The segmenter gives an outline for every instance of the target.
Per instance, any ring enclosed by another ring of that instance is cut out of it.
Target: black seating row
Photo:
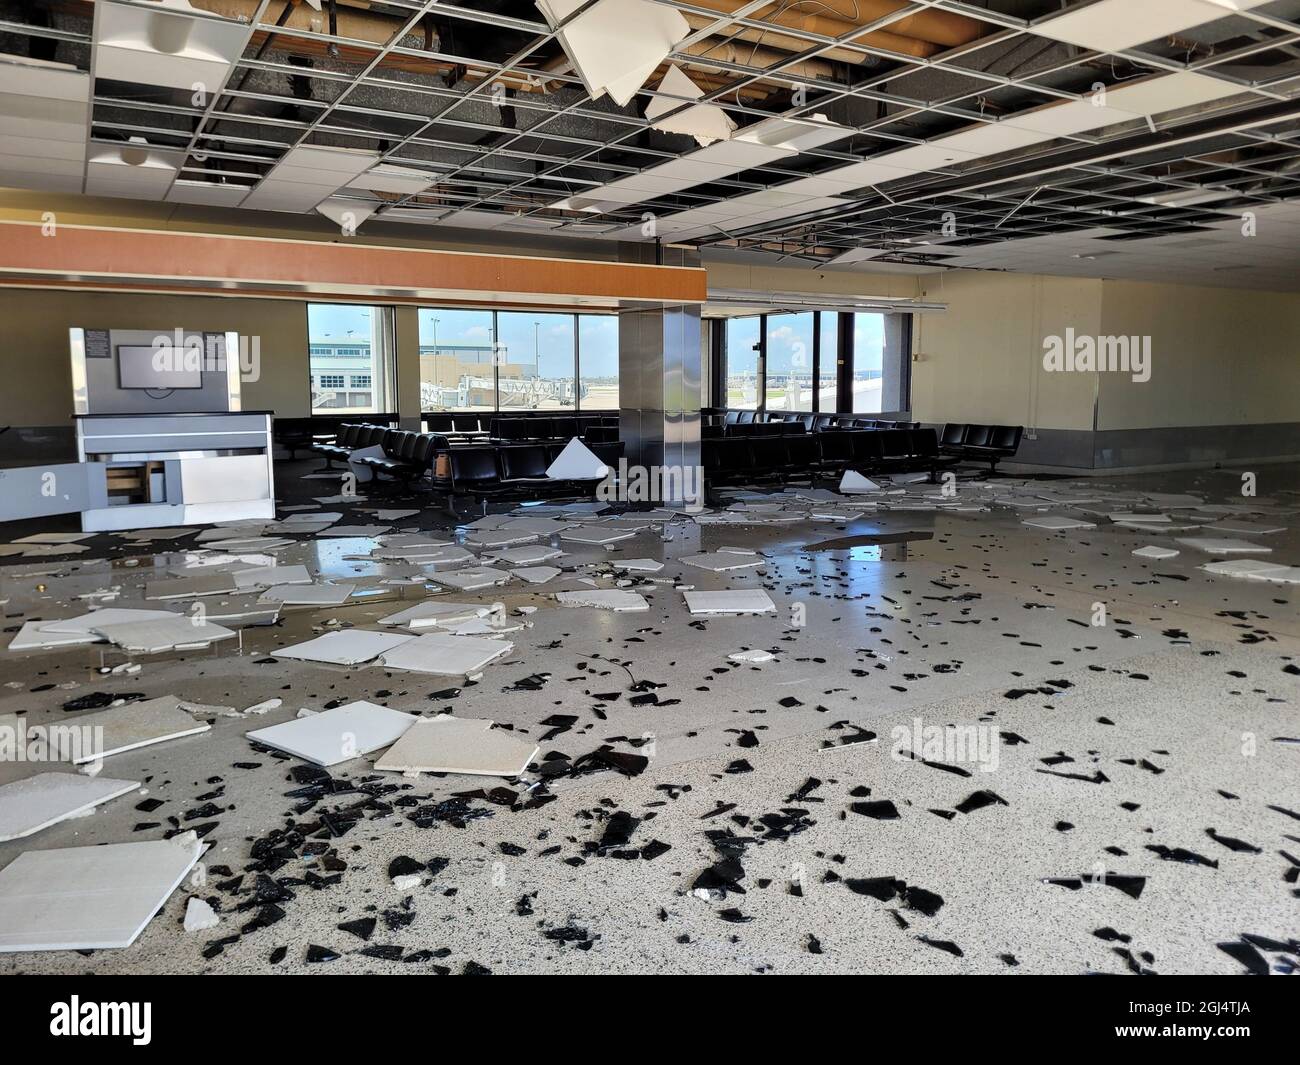
[[[454,447],[448,452],[449,468],[446,478],[435,478],[435,486],[444,489],[452,499],[459,494],[467,494],[483,500],[503,496],[570,494],[580,487],[580,482],[554,481],[546,478],[546,471],[566,445],[562,442],[532,444]],[[623,443],[617,442],[588,444],[589,449],[607,466],[616,467],[623,452]]]
[[[809,432],[821,432],[832,429],[875,428],[920,428],[919,423],[881,419],[848,413],[818,412],[763,411],[714,408],[708,408],[701,412],[704,426],[721,426],[726,433],[738,426],[772,424],[800,424]]]
[[[609,411],[576,413],[564,415],[522,412],[506,414],[493,411],[479,412],[425,412],[422,416],[427,431],[445,434],[495,434],[494,424],[501,420],[514,423],[537,422],[527,434],[517,437],[521,439],[539,439],[560,436],[550,426],[542,427],[540,423],[550,423],[553,419],[577,423],[578,428],[567,434],[566,439],[582,434],[585,427],[595,425],[618,425],[618,413]]]
[[[1016,455],[1023,433],[1023,426],[970,424],[966,423],[946,423],[939,437],[941,451],[962,460],[988,461],[992,472],[1000,460]]]
[[[296,458],[296,450],[303,448],[308,448],[328,437],[336,437],[342,426],[355,421],[357,415],[315,415],[308,417],[274,417],[273,436],[276,443],[290,453],[290,459]],[[396,414],[378,414],[366,416],[369,423],[382,427],[394,426],[398,419]]]
[[[562,440],[566,442],[576,436],[584,440],[603,440],[607,438],[616,440],[618,431],[617,416],[610,423],[605,417],[597,415],[566,416],[521,418],[501,416],[490,420],[488,431],[488,439],[503,442]]]
[[[882,430],[859,430],[786,436],[714,437],[702,439],[702,455],[706,481],[711,485],[731,483],[759,483],[804,478],[814,481],[821,475],[837,476],[850,468],[862,473],[888,473],[924,470],[935,478],[940,467],[957,460],[940,454],[937,435],[934,429],[890,429]]]
[[[710,435],[741,436],[774,436],[807,434],[811,430],[800,421],[782,421],[743,423],[710,428],[703,431]]]
[[[388,425],[363,423],[344,423],[339,426],[332,442],[317,442],[310,445],[310,450],[325,457],[328,466],[335,458],[345,462],[354,450],[382,445],[386,433],[395,432]]]
[[[445,437],[438,434],[417,433],[384,426],[361,423],[346,423],[341,425],[333,442],[320,442],[311,445],[311,450],[325,458],[328,468],[334,460],[349,461],[357,450],[382,447],[382,455],[363,456],[353,460],[373,470],[406,484],[429,470],[437,454],[447,450],[449,445]]]
[[[378,473],[387,475],[407,484],[429,470],[437,452],[446,449],[447,445],[445,438],[437,434],[425,434],[393,429],[384,430],[379,443],[383,450],[383,456],[363,456],[356,461]]]

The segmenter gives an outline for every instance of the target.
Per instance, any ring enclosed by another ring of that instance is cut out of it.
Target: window
[[[821,412],[835,412],[837,408],[837,372],[839,329],[840,314],[833,312],[818,312],[819,319],[818,358],[818,402],[815,409]]]
[[[726,324],[726,381],[727,391],[726,406],[732,408],[757,409],[759,402],[759,348],[761,317],[747,317],[729,319]]]
[[[309,303],[307,307],[309,355],[309,383],[312,413],[381,413],[388,407],[394,379],[392,308],[359,305]]]
[[[419,318],[422,411],[612,410],[618,407],[618,318],[614,315],[503,311],[472,311],[422,307]]]
[[[422,308],[418,311],[421,404],[423,411],[491,411],[496,409],[496,375],[493,358],[494,328],[494,312]]]
[[[500,410],[575,410],[576,351],[574,315],[521,312],[499,312],[497,316],[498,334],[498,406]]]
[[[765,408],[770,411],[811,411],[814,338],[814,313],[809,312],[793,314],[777,314],[765,316],[767,332],[765,390]]]
[[[851,412],[856,413],[877,413],[886,409],[882,404],[882,389],[884,385],[885,345],[885,317],[882,313],[858,312],[853,315],[853,371]]]
[[[619,321],[616,315],[578,314],[579,387],[579,406],[585,410],[617,410],[619,406]]]

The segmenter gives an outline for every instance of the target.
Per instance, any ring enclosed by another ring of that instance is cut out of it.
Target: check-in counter
[[[272,414],[266,411],[76,415],[78,454],[88,479],[86,505],[82,512],[82,527],[86,532],[197,524],[274,517],[274,479],[272,461]]]

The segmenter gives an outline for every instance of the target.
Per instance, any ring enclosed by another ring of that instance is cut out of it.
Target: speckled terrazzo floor
[[[679,522],[605,549],[566,544],[565,575],[542,587],[514,585],[456,598],[537,607],[510,654],[473,685],[375,668],[349,669],[274,659],[275,649],[308,637],[328,619],[367,627],[424,591],[378,584],[400,569],[352,559],[373,542],[306,538],[279,554],[328,578],[355,577],[375,594],[345,608],[287,611],[278,627],[244,629],[243,648],[145,657],[138,675],[100,676],[98,647],[0,656],[0,714],[23,711],[31,724],[72,718],[61,703],[91,691],[147,693],[238,706],[280,696],[282,709],[251,719],[217,718],[210,733],[112,757],[104,773],[141,780],[162,807],[144,814],[134,795],[0,849],[0,867],[25,850],[157,838],[176,825],[207,827],[206,881],[180,888],[130,949],[0,955],[0,972],[459,972],[481,966],[496,972],[1244,972],[1244,962],[1217,946],[1254,935],[1259,962],[1279,972],[1295,968],[1300,827],[1300,617],[1295,586],[1214,577],[1197,568],[1211,557],[1188,551],[1160,563],[1133,558],[1133,548],[1170,539],[1107,524],[1053,534],[1019,524],[1024,514],[996,506],[986,512],[879,511],[850,522],[716,527]],[[648,758],[643,772],[559,777],[512,807],[472,798],[462,827],[410,816],[448,796],[506,782],[453,776],[415,781],[373,772],[365,758],[335,767],[332,776],[378,792],[290,798],[292,761],[252,750],[243,733],[333,702],[365,698],[404,710],[492,718],[573,759],[603,746]],[[7,625],[76,613],[70,597],[121,580],[127,606],[145,568],[157,576],[182,558],[174,554],[122,566],[120,544],[102,536],[72,561],[8,560],[0,579]],[[692,619],[672,583],[638,584],[651,610],[627,614],[556,607],[548,595],[619,556],[663,558],[665,577],[703,588],[765,588],[778,604],[776,616]],[[1209,502],[1240,501],[1236,471],[1107,478],[1115,492],[1193,492]],[[895,729],[981,726],[984,758],[899,755]],[[680,557],[724,545],[762,551],[763,569],[717,574],[681,565]],[[1258,492],[1275,514],[1300,507],[1300,469],[1262,467]],[[218,929],[187,934],[179,925],[189,895],[210,899],[223,915]],[[1273,561],[1300,564],[1300,513],[1266,539]],[[417,889],[396,890],[387,872],[399,855],[434,865]],[[330,492],[329,482],[299,480],[282,468],[284,503]],[[363,803],[341,836],[320,831],[322,813]],[[727,660],[741,648],[767,648],[776,658],[754,667]],[[398,527],[449,528],[446,516],[431,508]],[[656,683],[657,705],[630,706],[635,682]],[[0,784],[48,767],[0,764]],[[1100,482],[1042,480],[1044,490],[1092,489]],[[259,904],[254,891],[260,871],[278,884]],[[210,792],[218,812],[184,820]],[[565,732],[540,724],[554,714],[577,717]],[[253,845],[293,823],[303,834]],[[339,957],[309,964],[309,944]],[[874,741],[827,748],[874,732]],[[1090,624],[1100,601],[1108,623]],[[259,915],[275,920],[241,933]],[[790,625],[796,603],[807,624]]]

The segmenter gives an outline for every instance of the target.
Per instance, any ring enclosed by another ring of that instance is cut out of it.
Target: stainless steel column
[[[700,485],[701,331],[700,306],[628,305],[619,312],[620,437],[623,442],[628,465],[675,471],[675,475],[662,479],[662,502],[670,504],[695,501],[683,497],[682,486]],[[619,246],[621,260],[685,267],[699,266],[699,254],[694,249],[635,244]]]

